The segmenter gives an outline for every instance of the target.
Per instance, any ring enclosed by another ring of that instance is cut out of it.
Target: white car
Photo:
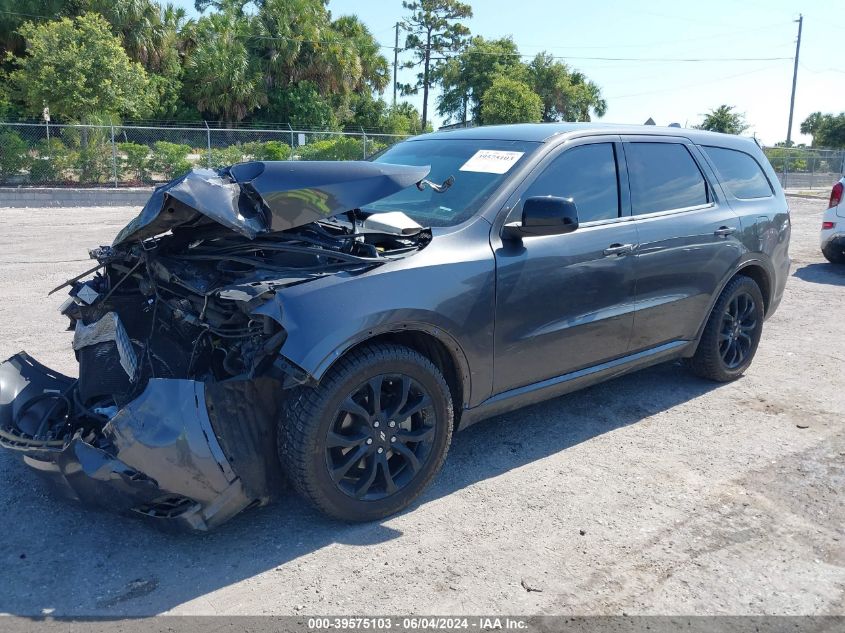
[[[835,264],[845,264],[845,197],[842,192],[845,188],[845,176],[833,186],[828,207],[823,216],[821,235],[821,249],[823,254],[828,261]]]

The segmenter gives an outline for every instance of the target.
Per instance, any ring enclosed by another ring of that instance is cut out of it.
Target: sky
[[[786,139],[798,14],[804,15],[792,140],[809,143],[811,138],[799,134],[800,123],[812,112],[845,112],[845,55],[837,32],[842,19],[843,0],[711,0],[705,3],[680,0],[570,2],[566,0],[469,0],[475,15],[463,23],[475,34],[490,38],[512,36],[522,54],[531,55],[546,50],[582,72],[600,86],[609,108],[601,120],[614,123],[643,123],[651,116],[659,126],[676,122],[685,127],[698,124],[706,112],[725,103],[746,115],[749,131],[768,145]],[[393,63],[394,24],[406,15],[401,0],[329,0],[332,16],[357,14],[384,47],[383,54]],[[400,83],[413,80],[413,70],[399,70]],[[421,108],[422,94],[404,98]],[[430,116],[436,128],[444,122],[433,111]],[[178,4],[194,11],[192,0],[179,0]],[[390,86],[383,95],[389,102],[393,97]],[[405,40],[400,32],[400,47]]]

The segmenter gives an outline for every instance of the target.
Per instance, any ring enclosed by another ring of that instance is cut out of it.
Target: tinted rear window
[[[630,182],[631,198],[633,214],[638,215],[702,205],[708,202],[707,185],[701,172],[686,147],[677,143],[657,143],[635,142],[626,144],[625,148]]]
[[[773,193],[769,182],[756,160],[751,156],[741,151],[709,146],[703,146],[702,148],[716,167],[716,171],[723,186],[739,199],[749,199],[771,197]]]

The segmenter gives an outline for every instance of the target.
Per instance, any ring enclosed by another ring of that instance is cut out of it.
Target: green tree
[[[442,87],[442,93],[438,101],[437,111],[441,116],[465,122],[470,118],[479,119],[482,97],[498,76],[506,76],[518,81],[526,82],[528,78],[526,66],[521,62],[518,48],[510,37],[488,40],[481,36],[472,37],[467,47],[455,57],[448,60],[438,68],[438,78]]]
[[[468,117],[479,120],[484,96],[495,78],[504,76],[529,86],[543,101],[542,121],[590,121],[593,116],[603,116],[608,108],[599,87],[582,73],[573,70],[547,53],[539,53],[528,65],[522,62],[516,45],[510,37],[491,40],[478,36],[473,38],[467,48],[456,57],[445,63],[440,69],[443,91],[438,104],[438,113],[449,118],[466,121]]]
[[[382,90],[389,80],[387,60],[380,53],[379,45],[369,30],[356,16],[344,16],[332,22],[325,0],[264,0],[259,3],[255,19],[255,53],[262,61],[265,82],[268,88],[283,87],[303,81],[311,81],[324,97],[356,91]]]
[[[224,122],[231,123],[239,122],[255,109],[268,102],[259,61],[246,46],[253,32],[253,17],[231,12],[213,13],[198,20],[196,28],[197,47],[186,57],[184,87],[187,99],[202,112],[207,113]]]
[[[810,115],[802,123],[800,129],[802,134],[809,134],[813,136],[812,145],[815,147],[838,148],[845,147],[845,112],[838,115],[815,112]]]
[[[84,10],[84,0],[0,0],[0,59],[7,59],[7,52],[17,56],[23,55],[25,45],[24,38],[18,33],[19,28],[27,21],[48,21],[68,17],[72,18],[81,14]]]
[[[4,181],[19,174],[23,170],[27,170],[32,162],[29,156],[27,143],[23,140],[17,132],[10,130],[5,130],[0,133],[0,175],[0,181]]]
[[[323,98],[316,84],[312,81],[304,80],[284,87],[271,90],[268,99],[268,105],[265,112],[267,120],[275,122],[286,122],[296,126],[308,127],[312,126],[327,129],[335,129],[340,126],[334,109],[327,99]]]
[[[347,47],[351,47],[357,57],[357,65],[360,70],[360,75],[354,90],[364,91],[368,88],[380,92],[387,86],[390,80],[390,73],[387,60],[380,52],[380,46],[366,26],[360,20],[357,16],[343,16],[331,23],[332,30],[336,32]]]
[[[815,136],[820,130],[825,116],[820,112],[813,112],[800,124],[800,130],[801,134]]]
[[[154,108],[151,114],[155,117],[172,118],[184,107],[181,97],[182,87],[182,55],[184,51],[184,43],[181,37],[183,29],[193,24],[187,17],[185,11],[170,4],[162,5],[151,0],[85,0],[90,9],[103,15],[112,27],[112,32],[121,38],[124,48],[131,59],[142,64],[148,74],[154,99]]]
[[[381,98],[376,99],[370,93],[356,94],[351,98],[349,104],[350,112],[344,126],[354,132],[362,129],[378,131],[388,134],[400,134],[407,135],[418,134],[422,132],[420,113],[413,105],[407,102],[401,102],[391,107]]]
[[[423,128],[421,124],[421,116],[419,111],[411,104],[407,102],[400,102],[388,108],[386,122],[381,126],[385,132],[393,134],[414,135],[424,132],[427,128]]]
[[[108,23],[99,15],[91,13],[72,19],[65,18],[40,24],[26,23],[18,29],[26,44],[25,55],[14,59],[15,69],[9,75],[10,82],[29,113],[39,115],[46,103],[55,117],[71,120],[85,120],[93,114],[105,114],[123,116],[144,116],[151,109],[151,96],[146,71],[137,63],[130,61],[119,40],[110,32]]]
[[[740,113],[734,112],[734,106],[721,105],[705,115],[701,124],[694,127],[704,130],[738,135],[748,129],[749,125],[746,123],[744,114]]]
[[[602,98],[600,88],[582,73],[570,69],[566,64],[556,60],[549,53],[543,52],[535,56],[528,66],[529,84],[541,98],[543,103],[542,121],[590,121],[593,115],[600,117],[606,113],[608,103]]]
[[[90,11],[101,14],[110,24],[114,33],[120,37],[124,48],[128,56],[148,68],[155,66],[159,57],[166,52],[161,49],[162,30],[160,6],[149,0],[88,0],[87,4]]]
[[[484,124],[540,122],[543,110],[543,103],[540,97],[526,84],[508,77],[501,76],[494,79],[491,86],[482,97],[482,101],[480,122]]]
[[[473,16],[471,6],[458,0],[403,0],[403,7],[412,13],[402,22],[407,34],[404,49],[412,52],[414,59],[404,64],[405,68],[420,68],[415,83],[402,86],[402,94],[415,94],[422,88],[423,96],[421,119],[423,128],[427,124],[429,91],[441,75],[440,68],[448,55],[456,53],[463,45],[470,30],[460,22]]]

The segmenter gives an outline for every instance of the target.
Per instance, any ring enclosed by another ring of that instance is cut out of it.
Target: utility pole
[[[400,24],[398,21],[395,25],[395,42],[394,51],[393,74],[393,105],[395,108],[397,101],[397,94],[398,80],[397,76],[399,44],[399,32]]]
[[[788,128],[786,142],[787,146],[791,146],[791,136],[792,132],[794,107],[797,79],[802,29],[803,21],[803,17],[800,13],[797,22],[798,24],[798,32],[794,62],[794,68],[789,115]]]

